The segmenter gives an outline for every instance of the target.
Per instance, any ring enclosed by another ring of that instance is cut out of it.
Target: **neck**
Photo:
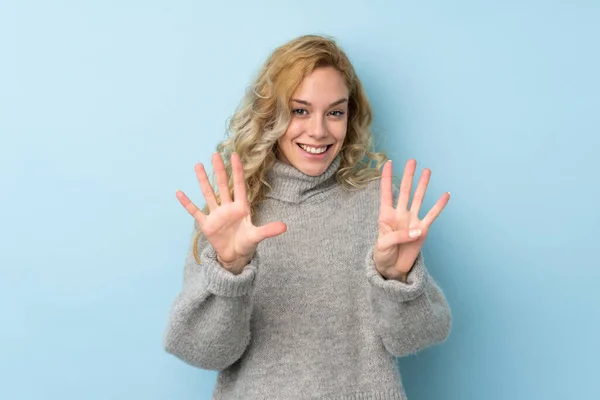
[[[271,170],[267,172],[266,179],[269,184],[273,188],[265,195],[268,197],[291,203],[300,203],[314,196],[329,190],[336,186],[337,182],[335,176],[339,168],[341,162],[341,158],[338,154],[328,167],[324,173],[318,176],[310,176],[303,173],[295,167],[282,161],[277,159]]]

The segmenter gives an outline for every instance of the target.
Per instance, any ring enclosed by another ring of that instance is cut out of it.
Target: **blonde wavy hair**
[[[382,165],[388,159],[385,153],[375,151],[371,130],[372,110],[362,85],[349,59],[333,38],[314,35],[305,35],[290,41],[274,50],[264,64],[252,83],[248,88],[237,110],[230,120],[226,139],[217,145],[217,150],[223,158],[229,178],[229,193],[233,197],[233,180],[231,172],[231,155],[234,151],[239,155],[243,167],[251,216],[255,215],[258,205],[264,198],[270,188],[265,178],[266,174],[273,166],[277,157],[277,141],[286,131],[292,116],[289,100],[304,78],[317,68],[327,66],[336,68],[343,76],[350,92],[348,104],[348,121],[346,137],[340,150],[341,162],[340,167],[336,174],[336,181],[348,188],[363,188],[369,182],[380,178]],[[193,243],[194,256],[199,263],[198,242],[201,231],[195,235]],[[209,213],[206,205],[202,211]],[[220,197],[217,193],[217,203]]]

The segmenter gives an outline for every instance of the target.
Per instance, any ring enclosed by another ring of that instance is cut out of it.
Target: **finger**
[[[205,221],[206,216],[182,191],[178,190],[176,193],[176,196],[181,204],[196,221],[198,221],[199,225],[202,227]]]
[[[231,203],[231,199],[230,194],[228,181],[229,181],[223,160],[219,153],[214,153],[212,159],[215,172],[220,199],[222,204]]]
[[[423,201],[430,178],[431,174],[431,170],[425,168],[422,173],[418,184],[411,204],[410,211],[412,213],[418,217],[419,211]]]
[[[413,159],[409,159],[406,164],[401,182],[399,195],[397,205],[397,212],[400,213],[406,212],[408,208],[408,204],[412,187],[412,183],[416,166],[416,161]]]
[[[418,239],[422,235],[422,230],[418,229],[413,229],[409,230],[395,231],[381,236],[378,240],[378,246],[380,250],[384,251],[394,246],[401,244],[412,242]]]
[[[217,204],[214,192],[211,184],[210,183],[204,167],[200,162],[194,167],[197,179],[199,183],[203,194],[208,206],[210,212],[217,208]]]
[[[435,220],[440,214],[447,204],[449,200],[450,196],[450,192],[447,192],[441,196],[441,197],[422,220],[423,224],[428,227],[432,225]]]
[[[247,204],[246,184],[245,183],[243,167],[239,156],[237,153],[233,153],[231,157],[232,170],[234,185],[234,201],[239,202],[245,205]]]
[[[382,170],[382,174],[380,184],[380,207],[393,207],[392,179],[393,169],[391,160],[388,160],[384,165]]]
[[[259,243],[264,240],[272,237],[277,236],[287,231],[287,227],[285,223],[281,222],[274,222],[262,226],[256,227],[253,233],[253,239],[255,243]]]

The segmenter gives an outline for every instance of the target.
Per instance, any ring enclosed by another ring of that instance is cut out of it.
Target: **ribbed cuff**
[[[418,297],[423,294],[428,275],[425,267],[423,255],[420,251],[408,275],[406,283],[392,279],[387,280],[377,271],[373,257],[374,248],[371,248],[367,254],[366,261],[366,270],[367,277],[373,289],[379,291],[392,298],[399,301],[409,301]]]
[[[202,264],[202,269],[207,290],[215,295],[227,297],[236,297],[248,294],[252,289],[257,270],[258,260],[258,255],[256,252],[253,259],[246,265],[241,273],[236,275],[227,270],[218,262],[216,253],[212,246],[208,245],[202,252],[200,256]]]
[[[328,400],[332,399],[339,400],[406,400],[407,398],[405,394],[403,389],[395,388],[387,389],[381,388],[366,392],[361,392],[353,393],[345,395],[327,396],[326,399]]]

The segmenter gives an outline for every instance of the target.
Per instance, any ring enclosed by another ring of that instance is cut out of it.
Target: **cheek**
[[[302,123],[302,121],[294,120],[292,120],[284,134],[279,140],[285,140],[287,141],[295,139],[298,136],[303,132]]]
[[[330,134],[335,137],[337,141],[343,141],[346,135],[347,131],[347,121],[337,121],[330,126],[329,129]]]

